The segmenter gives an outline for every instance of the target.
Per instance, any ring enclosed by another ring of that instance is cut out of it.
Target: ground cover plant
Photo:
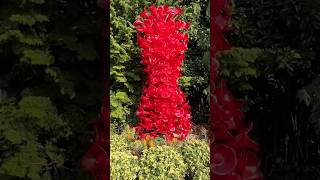
[[[142,141],[137,139],[138,135],[136,135],[134,129],[126,126],[121,134],[117,133],[115,128],[112,129],[111,134],[111,139],[110,143],[111,147],[110,161],[111,169],[111,179],[159,179],[189,179],[208,180],[210,175],[209,162],[209,148],[208,139],[200,138],[200,136],[205,137],[207,132],[196,131],[194,134],[199,136],[190,136],[182,143],[175,139],[169,143],[163,138],[159,137],[154,139],[147,135]]]

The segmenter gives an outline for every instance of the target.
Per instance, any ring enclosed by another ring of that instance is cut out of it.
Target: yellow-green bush
[[[127,149],[128,145],[128,143],[126,139],[122,137],[122,135],[115,134],[111,134],[110,139],[110,146],[111,152],[114,151],[123,151]]]
[[[175,148],[170,146],[165,145],[163,146],[159,146],[144,150],[141,158],[139,162],[139,165],[141,168],[138,174],[139,180],[180,180],[184,179],[185,174],[186,170],[186,166],[181,155]]]
[[[140,167],[138,164],[138,157],[133,155],[129,152],[111,151],[110,156],[110,165],[111,173],[110,175],[112,180],[135,180],[137,177],[137,172],[139,171]]]
[[[194,139],[190,139],[180,143],[167,144],[162,138],[151,140],[155,143],[155,147],[151,147],[142,140],[137,140],[133,129],[126,126],[120,135],[111,130],[111,158],[111,180],[126,179],[151,180],[168,180],[172,179],[177,180],[185,179],[187,177],[196,180],[209,180],[209,144],[204,140]]]
[[[187,175],[193,179],[194,180],[209,180],[210,178],[210,160],[209,149],[209,145],[206,141],[194,139],[191,139],[184,142],[179,145],[178,150],[181,154],[187,167]]]
[[[133,134],[135,132],[133,132],[134,130],[126,126],[125,128],[124,126],[123,132],[121,134],[117,134],[115,131],[115,129],[111,128],[110,133],[110,147],[111,151],[122,151],[129,150],[129,146],[130,140],[129,142],[128,136],[129,134]]]

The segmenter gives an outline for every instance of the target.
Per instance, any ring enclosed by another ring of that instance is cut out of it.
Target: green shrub
[[[131,149],[129,147],[130,142],[129,138],[130,136],[128,135],[131,135],[133,139],[134,133],[134,129],[129,127],[130,126],[124,126],[124,127],[119,135],[114,127],[111,128],[110,132],[110,147],[112,151],[123,151]]]
[[[110,146],[111,152],[114,151],[123,151],[127,149],[128,148],[128,144],[127,139],[124,138],[122,134],[121,135],[115,134],[111,134],[110,139]]]
[[[146,149],[147,146],[143,144],[144,143],[140,140],[137,140],[136,138],[135,131],[134,129],[129,127],[130,126],[124,126],[123,130],[122,130],[121,134],[117,134],[115,129],[111,129],[110,143],[110,147],[111,151],[119,151],[123,152],[126,151],[130,151],[133,155],[137,155],[139,156],[141,155],[143,150]]]
[[[138,157],[133,155],[129,152],[111,151],[110,156],[111,177],[112,180],[134,180],[137,178],[137,174],[140,168],[140,166],[138,166]]]
[[[139,167],[140,165],[141,169],[138,174],[139,179],[144,180],[148,179],[148,180],[152,179],[153,180],[177,180],[184,179],[184,177],[186,170],[186,165],[184,164],[183,157],[178,153],[174,147],[168,146],[164,145],[166,146],[160,146],[147,149],[143,151],[143,154],[139,162]]]
[[[127,170],[125,177],[128,179],[134,179],[138,176],[138,179],[153,179],[157,180],[178,179],[184,179],[185,175],[195,180],[209,180],[209,145],[205,140],[191,139],[185,141],[181,143],[166,144],[161,137],[151,140],[155,143],[155,147],[151,147],[147,145],[141,140],[137,140],[133,129],[126,125],[120,135],[115,132],[116,131],[111,130],[111,166],[115,168],[111,172],[113,179],[121,179],[121,175],[124,176],[123,173],[117,173]],[[138,167],[138,169],[129,169],[131,166]],[[137,171],[137,174],[133,173]]]
[[[187,175],[193,179],[194,180],[209,180],[210,170],[210,160],[209,149],[209,145],[206,141],[194,139],[190,139],[182,143],[181,144],[178,149],[181,154],[182,154],[184,161],[187,166]]]

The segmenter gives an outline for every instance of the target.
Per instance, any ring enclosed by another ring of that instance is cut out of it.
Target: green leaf
[[[57,83],[59,84],[60,88],[60,90],[61,94],[66,95],[68,95],[70,99],[73,99],[76,95],[76,93],[74,87],[74,83],[70,80],[67,79],[68,76],[69,78],[68,74],[63,74],[59,68],[49,67],[50,68],[46,68],[45,72]]]
[[[33,122],[39,126],[42,127],[51,127],[59,124],[61,125],[65,124],[59,119],[56,108],[52,103],[49,97],[33,96],[25,96],[27,97],[23,97],[19,103],[19,107],[21,112],[26,115],[32,118],[36,118],[38,120]]]
[[[50,53],[49,51],[45,50],[34,50],[28,49],[23,51],[23,57],[21,59],[22,61],[32,63],[30,64],[37,65],[50,65],[54,63],[54,58]]]
[[[15,144],[18,144],[22,142],[24,136],[21,133],[21,131],[17,131],[12,129],[7,129],[9,130],[5,130],[3,133],[4,137],[10,141]]]
[[[115,99],[120,101],[124,103],[130,103],[131,101],[128,97],[126,92],[122,92],[120,91],[116,93],[115,98]]]
[[[58,147],[54,145],[51,143],[47,143],[45,147],[45,151],[48,156],[52,162],[56,162],[54,163],[59,167],[61,167],[64,163],[64,159],[63,155],[59,151]]]
[[[4,172],[9,175],[16,177],[22,177],[20,178],[28,177],[32,179],[33,180],[39,180],[41,179],[39,175],[41,171],[43,166],[46,165],[46,160],[42,157],[41,156],[36,146],[37,142],[31,142],[24,146],[23,146],[20,152],[15,153],[15,155],[8,158],[4,161],[0,168],[0,171]]]
[[[47,16],[40,14],[31,15],[29,14],[14,14],[9,17],[9,20],[16,23],[20,23],[20,24],[32,26],[38,23],[48,22],[49,20]]]
[[[8,30],[0,35],[0,43],[6,43],[10,40],[14,38],[18,40],[21,43],[28,45],[33,45],[38,46],[43,45],[43,40],[37,36],[35,35],[29,35],[25,34],[19,30],[14,30]]]
[[[27,1],[32,2],[36,4],[44,4],[45,2],[45,0],[29,0]]]

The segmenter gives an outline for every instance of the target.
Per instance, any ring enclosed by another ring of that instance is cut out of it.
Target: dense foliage
[[[33,0],[17,0],[19,1],[0,2],[0,122],[0,179],[30,179],[34,180],[41,179],[86,179],[85,173],[79,168],[79,160],[86,149],[92,131],[88,126],[89,122],[96,119],[99,113],[102,100],[102,80],[100,71],[101,67],[97,47],[100,30],[100,21],[96,14],[96,1],[80,1],[74,2],[61,0],[57,1]]]
[[[315,0],[280,1],[270,0],[264,1],[240,0],[234,2],[233,13],[233,23],[234,31],[226,35],[234,46],[232,50],[221,54],[225,69],[221,72],[223,76],[228,79],[233,90],[240,97],[247,100],[247,118],[254,121],[255,127],[254,135],[262,147],[262,170],[266,179],[284,180],[317,179],[319,175],[319,135],[319,95],[319,47],[318,43],[319,37],[320,20],[319,15],[320,3]]]
[[[112,179],[133,179],[131,180],[140,179],[188,179],[209,180],[209,145],[206,139],[202,139],[191,137],[182,143],[179,143],[174,141],[169,144],[162,138],[151,139],[147,136],[143,141],[137,140],[134,129],[125,126],[121,134],[116,133],[116,129],[114,127],[111,131],[111,152],[111,175]]]
[[[209,179],[210,173],[210,167],[209,162],[210,164],[210,158],[209,151],[210,151],[208,143],[205,141],[201,141],[193,139],[187,141],[182,143],[179,148],[179,151],[182,155],[183,159],[187,166],[187,176],[195,180],[202,180]]]

